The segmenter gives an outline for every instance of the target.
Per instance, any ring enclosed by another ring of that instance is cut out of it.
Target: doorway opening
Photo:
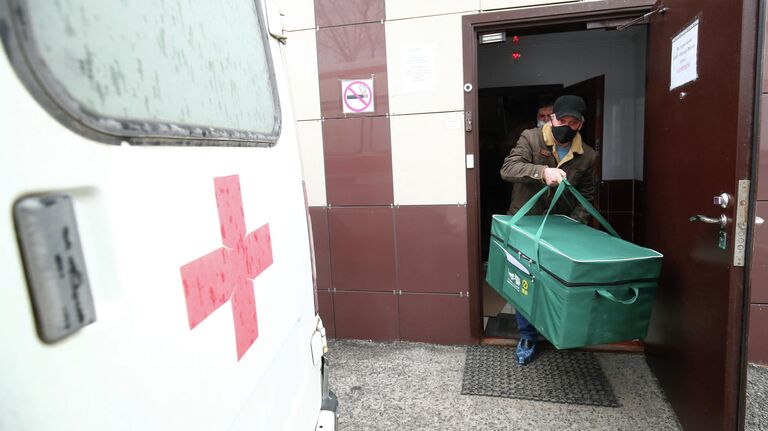
[[[477,169],[467,169],[469,263],[472,334],[484,338],[483,269],[482,225],[483,201],[492,202],[493,190],[483,190],[484,166],[498,163],[480,143],[494,134],[507,135],[512,131],[502,91],[519,98],[535,86],[567,86],[602,79],[603,101],[588,109],[603,119],[591,143],[601,154],[597,201],[600,211],[625,238],[665,254],[645,344],[646,360],[684,427],[694,429],[733,429],[743,424],[745,384],[744,323],[748,285],[744,258],[751,235],[751,217],[747,207],[754,194],[756,143],[754,126],[759,105],[757,52],[760,33],[759,0],[741,0],[725,11],[719,3],[688,0],[630,0],[620,2],[605,0],[526,8],[464,16],[463,27],[466,151],[478,157]],[[608,41],[630,35],[631,47],[613,48]],[[713,204],[713,198],[726,193],[740,205]],[[596,56],[610,62],[598,68],[592,61]],[[622,74],[611,70],[628,64],[634,65]],[[525,43],[541,42],[538,49],[523,48]],[[498,44],[479,44],[482,35],[495,33],[484,39]],[[629,78],[629,82],[617,87],[617,78]],[[733,67],[723,68],[723,58],[729,58]],[[481,132],[478,123],[489,127]],[[582,46],[567,46],[580,41]]]
[[[523,130],[537,127],[537,110],[551,104],[559,95],[572,94],[582,97],[588,106],[585,121],[580,133],[584,142],[599,154],[593,170],[595,188],[593,205],[625,240],[636,242],[640,239],[638,217],[642,216],[639,206],[643,171],[643,142],[647,27],[641,24],[618,32],[614,27],[590,29],[587,23],[578,26],[519,28],[498,31],[505,33],[505,43],[479,44],[477,50],[480,218],[481,274],[485,272],[489,252],[491,215],[505,214],[510,203],[512,184],[501,179],[500,170],[504,159],[515,145]],[[483,333],[486,338],[517,338],[512,309],[487,283],[483,283]],[[643,348],[641,343],[625,343],[625,349],[635,351]],[[600,226],[593,220],[593,228]]]

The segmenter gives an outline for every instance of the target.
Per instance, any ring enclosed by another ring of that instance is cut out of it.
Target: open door
[[[569,94],[576,95],[583,98],[586,102],[587,106],[587,112],[585,116],[585,122],[580,132],[586,143],[599,153],[602,149],[603,125],[603,109],[604,89],[605,75],[600,75],[595,77],[576,83],[566,87],[562,90],[562,94]],[[596,162],[596,166],[601,165]]]
[[[561,94],[572,94],[581,97],[585,100],[587,107],[586,117],[580,133],[585,143],[591,146],[597,152],[598,156],[594,165],[593,173],[596,183],[596,189],[599,190],[601,186],[602,174],[602,152],[603,130],[603,118],[605,75],[601,75],[573,84],[564,88]],[[594,197],[594,205],[598,210],[605,209],[601,206],[600,197],[603,193],[597,192]],[[599,222],[593,221],[592,227],[599,228]]]
[[[732,197],[738,197],[739,180],[751,180],[752,126],[754,110],[757,0],[729,2],[726,8],[721,0],[664,0],[665,13],[654,14],[650,20],[647,65],[643,216],[640,217],[647,245],[664,253],[664,266],[647,342],[648,361],[686,430],[733,430],[743,424],[742,333],[745,282],[744,267],[734,263],[734,247],[744,244],[745,236],[736,236],[738,200],[732,198],[725,208],[713,204],[713,197],[726,193]],[[696,79],[670,90],[673,38],[698,20],[698,39],[687,47],[697,52]],[[696,214],[717,218],[725,214],[727,222],[721,231],[720,225],[688,221]],[[742,196],[737,199],[748,205],[749,198]]]

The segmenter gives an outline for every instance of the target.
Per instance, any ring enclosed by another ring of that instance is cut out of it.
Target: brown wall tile
[[[316,25],[320,27],[345,25],[380,21],[385,19],[385,15],[384,0],[314,0]]]
[[[768,304],[752,304],[750,308],[749,328],[748,349],[748,361],[752,363],[759,363],[764,365],[768,365]]]
[[[755,225],[753,241],[753,251],[751,257],[751,265],[750,298],[750,303],[764,303],[768,304],[768,224],[759,225]],[[756,215],[768,221],[768,202],[759,200],[756,204]]]
[[[333,299],[333,295],[327,291],[316,291],[316,297],[318,301],[319,309],[319,314],[323,322],[326,332],[327,337],[331,338],[335,338],[335,316]]]
[[[601,208],[610,212],[622,211],[625,212],[629,212],[633,211],[634,199],[633,188],[634,184],[634,180],[610,180],[610,186],[608,192],[608,200],[609,206]]]
[[[413,294],[404,293],[398,297],[399,305],[400,336],[402,340],[434,343],[441,344],[468,344],[476,342],[471,336],[469,320],[469,298],[465,296],[451,295]]]
[[[402,206],[395,209],[396,250],[398,270],[398,287],[405,292],[459,293],[468,291],[468,246],[466,208],[457,206]]]
[[[309,210],[312,226],[313,242],[316,270],[316,289],[321,290],[327,290],[331,288],[330,253],[328,230],[327,208],[323,207],[310,207]]]
[[[643,181],[635,181],[635,191],[636,189],[635,198],[635,217],[634,242],[641,245],[645,245],[645,224],[641,222],[645,216],[645,209],[643,197],[645,192],[645,185]]]
[[[607,212],[610,208],[610,187],[611,181],[606,180],[602,180],[597,183],[598,188],[597,193],[599,205],[598,209],[599,208],[601,212]]]
[[[768,200],[768,94],[763,94],[761,97],[759,135],[759,147],[758,168],[757,181],[758,179],[757,190],[757,200]],[[768,88],[763,88],[765,92]]]
[[[643,182],[638,180],[634,180],[633,188],[635,189],[634,196],[633,210],[635,214],[641,214],[645,211],[642,206],[642,199],[640,199],[643,189]]]
[[[396,290],[393,213],[393,209],[389,207],[358,207],[350,208],[332,207],[328,209],[331,264],[331,275],[332,287],[340,290],[391,291]]]
[[[325,118],[341,118],[347,116],[382,116],[388,113],[388,95],[385,32],[383,24],[378,22],[367,24],[358,24],[340,27],[320,28],[317,32],[318,68],[320,85],[321,115]],[[341,79],[364,79],[371,78],[372,74],[374,79],[374,113],[344,115],[342,110]]]
[[[369,339],[377,341],[388,341],[398,339],[397,296],[392,293],[358,292],[347,292],[337,291],[334,296],[336,331],[335,337],[345,339]]]
[[[609,214],[609,223],[624,240],[632,242],[634,241],[634,215],[630,212],[614,212]]]
[[[392,164],[389,119],[385,117],[359,117],[355,118],[325,120],[322,125],[325,167],[327,200],[330,205],[389,205],[393,203]]]

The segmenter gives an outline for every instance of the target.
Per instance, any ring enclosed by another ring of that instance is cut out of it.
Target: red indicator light
[[[512,42],[514,43],[518,43],[520,40],[520,38],[516,35],[512,37]]]
[[[521,53],[519,52],[513,52],[512,54],[512,58],[515,60],[519,60],[521,57]]]

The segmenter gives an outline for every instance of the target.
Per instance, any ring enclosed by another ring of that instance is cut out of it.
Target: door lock
[[[709,224],[718,224],[721,230],[726,227],[728,220],[724,214],[717,218],[700,215],[695,215],[690,217],[688,221],[694,222],[698,221]]]
[[[732,202],[732,198],[729,194],[725,193],[721,193],[720,195],[714,197],[713,202],[714,205],[719,206],[722,208],[727,208],[730,203]]]

